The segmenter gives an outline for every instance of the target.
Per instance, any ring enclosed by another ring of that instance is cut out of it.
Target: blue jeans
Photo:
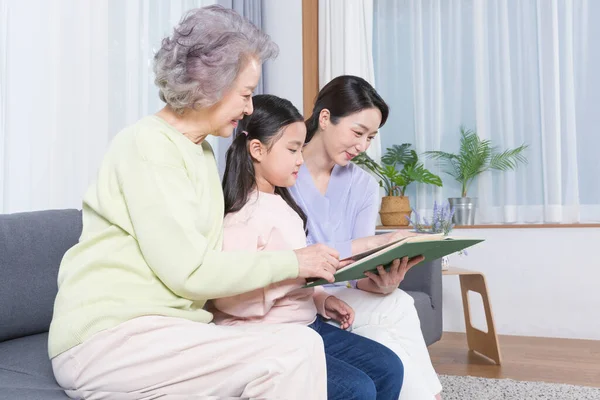
[[[404,372],[402,362],[394,352],[383,345],[326,323],[318,316],[315,322],[309,326],[322,336],[324,343],[326,358],[328,400],[397,400],[402,386]]]

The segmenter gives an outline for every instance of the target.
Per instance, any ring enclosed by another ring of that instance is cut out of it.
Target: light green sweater
[[[271,252],[222,252],[223,196],[214,156],[208,142],[196,145],[160,118],[149,116],[120,132],[114,139],[101,165],[97,180],[86,193],[83,204],[83,231],[78,243],[66,253],[61,263],[58,278],[58,289],[49,336],[49,357],[54,357],[83,342],[94,334],[139,316],[150,315],[172,316],[204,323],[211,322],[212,314],[202,309],[208,299],[224,297],[250,291],[283,280],[298,277],[298,261],[293,251]]]

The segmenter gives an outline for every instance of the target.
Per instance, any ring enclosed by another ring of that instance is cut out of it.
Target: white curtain
[[[263,0],[218,0],[218,3],[224,7],[232,9],[247,19],[260,29],[263,29]],[[212,145],[215,151],[215,156],[217,157],[219,174],[222,178],[225,170],[225,163],[226,153],[232,142],[235,134],[227,138],[219,138],[215,143],[211,142]],[[262,75],[254,92],[254,95],[263,94],[264,92],[264,78],[266,74],[266,69],[263,64]]]
[[[600,2],[584,0],[374,0],[374,51],[375,75],[379,90],[392,106],[391,118],[382,133],[383,146],[408,142],[413,143],[419,153],[429,150],[458,151],[460,125],[477,130],[480,136],[503,149],[528,144],[527,156],[529,163],[513,172],[483,174],[471,188],[469,195],[479,197],[478,223],[567,223],[600,221],[600,165],[598,161],[600,114],[598,110],[600,96],[600,47],[593,38],[600,37],[600,14]],[[443,189],[418,184],[409,192],[416,200],[416,208],[425,213],[430,212],[434,202],[461,195],[459,186],[430,159],[425,165],[443,176]]]
[[[319,84],[321,88],[335,77],[342,75],[353,75],[361,77],[375,86],[375,80],[373,62],[373,0],[319,0]],[[375,160],[379,160],[381,153],[381,144],[379,134],[372,143],[367,153]]]
[[[105,1],[83,0],[0,0],[0,212],[4,213],[53,208],[80,207],[83,194],[95,177],[98,166],[112,137],[121,129],[147,114],[153,113],[162,107],[153,80],[151,65],[154,52],[160,45],[160,39],[169,34],[186,10],[214,3],[206,0],[113,0]]]

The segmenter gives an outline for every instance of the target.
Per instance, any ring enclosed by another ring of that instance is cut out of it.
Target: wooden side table
[[[442,275],[458,275],[460,280],[467,339],[469,349],[485,356],[493,360],[499,365],[501,364],[501,354],[489,298],[485,276],[480,272],[453,267],[450,268],[442,271]],[[487,333],[473,327],[471,323],[470,310],[470,306],[467,294],[469,290],[480,294],[482,298],[487,324]]]

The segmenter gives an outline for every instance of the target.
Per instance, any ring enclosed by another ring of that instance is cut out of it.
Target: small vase
[[[442,271],[450,269],[449,268],[450,264],[449,257],[447,256],[443,256],[441,260],[441,267]]]
[[[410,201],[408,196],[384,196],[382,200],[380,212],[381,221],[384,226],[408,226],[409,222],[407,217],[410,217],[412,211],[410,205]]]

